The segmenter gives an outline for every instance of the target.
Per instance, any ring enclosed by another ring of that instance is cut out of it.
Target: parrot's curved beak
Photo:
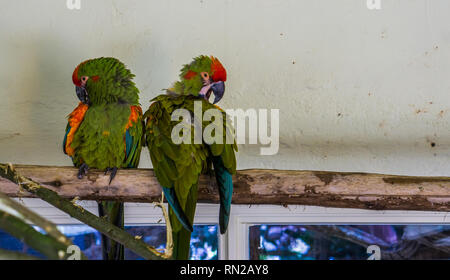
[[[76,86],[76,92],[77,96],[81,102],[87,105],[89,104],[89,99],[87,90],[84,87]]]
[[[211,89],[215,96],[213,104],[215,104],[219,102],[222,98],[224,94],[225,90],[225,83],[222,81],[218,81],[220,82],[216,82],[211,85]]]

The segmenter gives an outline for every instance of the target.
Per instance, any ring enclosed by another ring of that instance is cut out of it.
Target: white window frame
[[[249,258],[249,244],[248,235],[250,226],[261,224],[379,224],[450,224],[450,212],[406,211],[385,211],[320,207],[312,206],[300,206],[294,205],[286,207],[275,205],[232,205],[230,221],[227,233],[219,236],[219,259],[245,260]],[[157,224],[162,218],[161,210],[152,204],[146,203],[125,203],[125,221],[127,225],[162,225],[164,222]],[[19,199],[29,208],[56,224],[83,224],[77,220],[39,199]],[[195,219],[195,224],[218,224],[219,206],[215,204],[208,204],[198,203]],[[97,214],[97,204],[93,201],[82,201],[78,203],[92,213]]]
[[[246,260],[249,259],[249,227],[253,225],[264,224],[306,224],[310,225],[331,224],[450,224],[450,212],[407,211],[384,211],[357,209],[335,208],[328,208],[324,207],[292,205],[287,207],[272,205],[233,205],[228,234],[228,259]]]

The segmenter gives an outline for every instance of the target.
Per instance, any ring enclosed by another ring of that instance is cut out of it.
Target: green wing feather
[[[179,95],[175,96],[161,95],[151,100],[154,101],[144,116],[147,120],[145,129],[146,139],[155,174],[167,197],[173,194],[177,197],[168,197],[168,201],[171,206],[169,212],[172,224],[175,248],[174,258],[187,259],[189,255],[189,242],[195,211],[195,206],[197,202],[197,190],[199,175],[207,171],[211,161],[211,156],[221,157],[225,167],[231,174],[235,173],[236,163],[234,152],[237,144],[226,144],[225,132],[223,144],[217,144],[207,145],[203,143],[195,145],[193,132],[194,128],[193,123],[185,124],[191,127],[191,144],[174,144],[171,139],[172,130],[179,122],[171,121],[171,115],[174,110],[182,108],[194,113],[194,101],[202,101],[202,112],[216,107],[202,99],[191,96]],[[230,123],[223,121],[225,131],[233,132]],[[203,121],[203,128],[209,125],[212,121]],[[175,205],[177,200],[180,205]],[[186,217],[187,221],[182,218]]]
[[[208,151],[204,145],[200,144],[181,144],[177,145],[172,142],[171,137],[172,129],[178,123],[171,121],[171,114],[175,109],[184,107],[186,97],[182,96],[175,98],[166,95],[162,95],[155,98],[154,102],[144,116],[147,120],[146,127],[146,142],[149,148],[151,158],[155,174],[161,185],[166,188],[174,188],[177,198],[182,209],[185,209],[189,194],[192,187],[197,184],[198,178],[200,174],[206,167],[206,161],[199,161],[198,158],[206,158]],[[183,225],[179,221],[175,221],[172,226],[175,231],[179,231]],[[189,224],[192,225],[193,220],[193,216],[189,218]]]

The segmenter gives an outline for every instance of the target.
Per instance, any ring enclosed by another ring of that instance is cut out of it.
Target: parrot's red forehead
[[[75,69],[73,73],[72,78],[73,83],[77,86],[81,86],[81,81],[79,77],[78,73],[80,66],[87,62],[89,60],[87,60],[83,62],[78,65]]]
[[[214,82],[220,81],[225,82],[227,77],[226,70],[217,58],[211,56],[212,63],[211,66],[212,78]]]
[[[76,67],[73,73],[72,78],[73,83],[77,86],[80,86],[81,85],[81,81],[78,77],[78,73],[79,67],[80,66]]]

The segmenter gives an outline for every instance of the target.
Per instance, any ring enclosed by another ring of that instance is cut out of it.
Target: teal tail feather
[[[192,222],[191,223],[182,208],[175,193],[175,192],[174,188],[170,188],[162,187],[162,189],[167,200],[170,206],[173,213],[172,214],[176,216],[178,220],[183,226],[187,231],[191,232],[193,231]]]
[[[120,228],[124,229],[124,203],[118,202],[107,201],[98,203],[99,217],[105,217],[111,223]],[[102,234],[102,250],[103,260],[124,260],[124,246],[119,243],[115,241],[110,239]]]
[[[190,242],[196,207],[197,199],[197,190],[199,185],[195,184],[191,186],[184,209],[181,213],[185,213],[186,221],[190,225],[190,230],[185,227],[181,222],[178,217],[179,215],[175,214],[174,208],[170,207],[169,211],[169,215],[172,227],[172,232],[174,247],[173,255],[173,259],[180,260],[188,260],[190,253]]]
[[[220,229],[220,233],[223,234],[226,232],[228,226],[230,215],[233,187],[232,176],[228,170],[226,169],[220,156],[213,156],[212,161],[214,168],[215,175],[217,183],[219,188],[220,202],[219,223]]]

